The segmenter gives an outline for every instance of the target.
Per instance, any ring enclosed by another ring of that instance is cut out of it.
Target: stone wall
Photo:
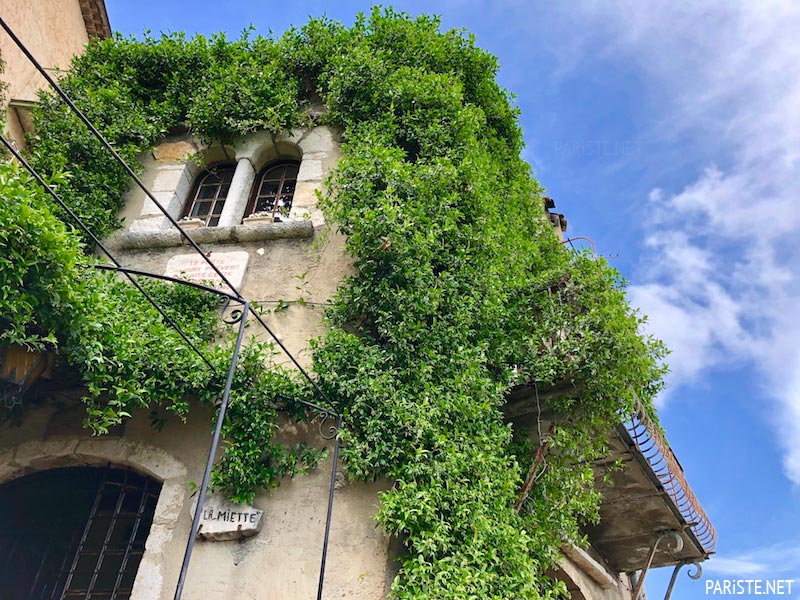
[[[280,311],[264,311],[268,324],[304,367],[310,367],[309,340],[324,333],[323,309],[352,265],[343,250],[344,237],[329,229],[317,204],[316,191],[341,154],[335,132],[323,126],[274,137],[266,133],[252,135],[229,148],[205,148],[196,140],[184,135],[169,139],[142,158],[144,182],[175,218],[179,218],[199,170],[189,155],[199,153],[209,162],[224,156],[252,175],[275,159],[288,156],[301,161],[291,215],[281,223],[241,223],[241,214],[220,227],[206,227],[190,230],[210,258],[232,265],[232,278],[240,278],[242,295],[269,310],[281,302],[289,305]],[[212,412],[206,407],[195,407],[186,423],[173,420],[160,432],[153,431],[145,411],[126,422],[122,436],[92,439],[80,426],[81,404],[65,410],[51,406],[28,411],[21,426],[4,425],[0,430],[0,482],[35,471],[61,466],[111,463],[130,466],[164,482],[154,521],[136,580],[134,600],[172,599],[191,523],[191,483],[201,481],[211,436]],[[308,599],[316,596],[332,466],[331,453],[311,474],[283,481],[278,489],[256,495],[254,506],[263,511],[263,529],[253,537],[228,541],[196,541],[183,598],[189,599]],[[379,494],[388,484],[347,483],[340,473],[337,480],[325,583],[325,597],[380,599],[396,572],[388,551],[390,541],[374,521]],[[198,260],[189,247],[175,237],[170,225],[143,192],[133,189],[123,212],[126,228],[109,242],[121,264],[161,275]],[[280,441],[332,446],[319,435],[319,422],[297,424],[286,419],[279,430]],[[269,339],[261,329],[252,325],[253,334]],[[238,200],[240,205],[249,195],[244,188]],[[277,361],[289,363],[284,355]]]
[[[168,600],[173,596],[191,523],[191,481],[200,482],[210,441],[212,410],[196,405],[185,423],[172,419],[160,433],[151,428],[147,413],[134,414],[119,437],[94,438],[80,428],[81,405],[69,408],[45,407],[27,412],[21,425],[6,424],[0,427],[0,483],[38,471],[59,467],[114,464],[128,466],[162,481],[163,486],[134,589],[133,600]],[[308,599],[316,595],[332,462],[330,457],[309,475],[282,481],[278,489],[258,494],[253,505],[264,511],[262,531],[255,536],[238,541],[196,541],[183,598],[188,600],[225,599]],[[324,596],[371,599],[382,597],[387,581],[387,549],[389,541],[373,520],[379,492],[386,484],[340,483],[336,489]],[[324,443],[314,423],[286,425],[280,430],[283,442],[304,441],[318,447]]]

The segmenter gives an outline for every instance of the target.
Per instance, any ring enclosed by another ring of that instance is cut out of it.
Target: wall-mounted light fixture
[[[0,401],[8,410],[18,404],[22,404],[22,395],[35,381],[47,371],[50,364],[49,353],[40,351],[30,350],[22,346],[12,345],[0,347]]]

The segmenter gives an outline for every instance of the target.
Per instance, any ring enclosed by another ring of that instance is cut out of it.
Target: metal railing
[[[706,553],[712,553],[716,544],[716,532],[711,522],[685,478],[682,468],[669,447],[660,430],[653,422],[644,406],[637,399],[634,413],[622,424],[632,439],[637,449],[645,459],[666,493],[675,505]]]

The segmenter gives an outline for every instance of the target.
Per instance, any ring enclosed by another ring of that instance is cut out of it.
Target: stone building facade
[[[48,0],[44,1],[2,0],[2,17],[52,76],[68,68],[73,57],[81,53],[90,39],[96,37],[105,38],[111,35],[107,12],[103,0]],[[37,97],[38,90],[45,86],[45,81],[4,31],[0,38],[0,54],[5,62],[5,72],[0,76],[0,80],[8,84],[5,101],[2,107],[9,138],[22,148],[25,143],[25,134],[31,132],[30,110]]]
[[[47,473],[96,481],[84,501],[88,517],[76,520],[70,535],[80,538],[58,566],[50,567],[51,550],[17,550],[45,556],[24,580],[32,588],[50,580],[49,598],[77,597],[164,600],[173,597],[193,519],[193,483],[201,480],[210,438],[211,408],[197,406],[185,424],[174,418],[156,432],[144,410],[106,437],[93,437],[81,426],[83,406],[55,393],[52,402],[24,413],[21,423],[0,425],[0,506],[48,489],[58,496],[57,480],[45,481]],[[258,132],[226,146],[204,144],[185,133],[175,133],[140,158],[146,187],[248,299],[267,307],[281,304],[285,310],[264,313],[268,325],[302,366],[310,367],[309,340],[324,333],[323,312],[342,278],[353,269],[342,238],[327,222],[318,205],[318,193],[341,154],[338,133],[319,125],[281,135]],[[302,599],[316,597],[333,459],[331,453],[311,474],[282,481],[278,489],[257,494],[252,506],[234,506],[212,497],[207,505],[182,596],[188,599]],[[626,427],[615,432],[612,457],[626,464],[615,485],[604,489],[603,523],[587,532],[592,545],[585,550],[566,544],[563,559],[551,574],[565,582],[573,598],[630,600],[638,570],[654,567],[706,559],[708,552],[676,500],[664,491],[677,474],[668,469],[666,481]],[[349,483],[337,474],[324,591],[324,598],[375,599],[385,597],[394,578],[402,544],[387,537],[373,519],[381,493],[391,482]],[[150,199],[134,187],[121,214],[126,227],[107,242],[121,263],[134,269],[204,282],[215,278]],[[63,68],[92,35],[108,35],[103,0],[57,0],[34,19],[26,2],[15,3],[8,19],[46,64]],[[21,146],[26,125],[24,106],[39,85],[2,39],[10,87],[9,132]],[[320,420],[299,424],[285,419],[278,439],[333,448],[320,432]],[[505,416],[518,427],[533,431],[531,395],[521,388],[510,395]],[[87,580],[81,584],[85,551],[96,528],[107,533]],[[66,499],[41,504],[56,531],[68,531],[56,514]],[[680,531],[682,550],[653,546],[664,531]],[[0,519],[0,538],[9,531],[20,531],[20,523]],[[123,523],[127,528],[119,550],[109,551]],[[0,560],[13,561],[13,547],[0,545]],[[14,590],[14,599],[34,598],[38,593]],[[20,518],[32,518],[33,508],[19,507]],[[126,509],[127,497],[136,498],[137,507]],[[65,27],[58,35],[47,27]],[[121,555],[117,571],[109,567]]]

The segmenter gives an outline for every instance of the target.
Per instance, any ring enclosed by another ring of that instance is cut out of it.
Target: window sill
[[[231,244],[280,239],[294,239],[312,238],[315,226],[308,220],[294,220],[296,221],[248,223],[240,225],[221,227],[201,227],[185,230],[188,236],[195,242],[199,244],[217,243],[222,244]],[[189,244],[178,231],[171,229],[152,231],[128,231],[115,235],[109,242],[110,247],[122,250],[177,247]]]

